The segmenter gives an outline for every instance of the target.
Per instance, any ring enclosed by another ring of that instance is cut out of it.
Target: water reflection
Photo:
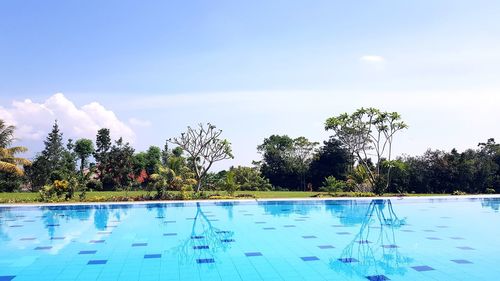
[[[481,205],[484,209],[486,207],[490,208],[496,212],[498,212],[500,208],[500,198],[482,198],[481,201]]]
[[[191,218],[192,222],[190,236],[180,242],[178,246],[172,250],[178,255],[180,263],[188,264],[192,263],[195,259],[215,258],[219,252],[223,252],[229,249],[234,241],[231,237],[235,236],[233,231],[219,229],[212,224],[213,220],[208,216],[208,212],[204,212],[200,203],[196,203],[196,214]]]
[[[343,250],[340,256],[330,259],[330,267],[337,272],[350,276],[356,275],[361,276],[384,274],[399,275],[404,275],[407,270],[408,264],[413,260],[399,251],[397,240],[396,230],[406,224],[406,219],[399,218],[394,210],[391,200],[373,200],[363,208],[366,212],[362,216],[358,216],[358,211],[354,208],[345,208],[342,215],[349,219],[351,214],[355,221],[362,217],[358,232],[353,239]],[[357,266],[342,262],[338,259],[346,260],[351,259],[357,260]],[[351,213],[354,209],[356,213]]]

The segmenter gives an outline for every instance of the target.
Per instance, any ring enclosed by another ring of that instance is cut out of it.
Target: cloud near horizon
[[[58,93],[53,95],[40,104],[29,99],[22,101],[13,101],[11,107],[0,107],[0,118],[5,120],[9,124],[17,126],[16,135],[20,140],[40,140],[44,138],[51,129],[54,120],[57,120],[62,132],[64,133],[65,138],[74,138],[72,139],[85,138],[94,139],[97,132],[100,128],[109,128],[113,139],[121,137],[130,142],[134,142],[136,137],[135,133],[125,122],[121,121],[113,111],[107,109],[97,102],[92,102],[79,108],[61,93]]]

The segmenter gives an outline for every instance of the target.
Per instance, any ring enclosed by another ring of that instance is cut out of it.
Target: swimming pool
[[[500,198],[450,198],[268,201],[203,202],[141,204],[109,204],[97,205],[0,207],[0,281],[43,280],[229,280],[429,280],[498,280],[500,276]]]

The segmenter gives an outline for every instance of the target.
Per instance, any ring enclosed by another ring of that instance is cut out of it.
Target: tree
[[[93,153],[94,152],[94,148],[92,140],[88,139],[80,139],[76,141],[74,148],[75,154],[79,157],[80,161],[80,175],[83,176],[84,168],[88,166],[87,160]]]
[[[62,165],[63,155],[65,149],[63,143],[63,135],[60,131],[58,124],[56,120],[51,131],[44,142],[45,147],[41,154],[47,161],[47,171],[59,171]]]
[[[325,130],[332,130],[336,138],[341,141],[355,158],[357,162],[365,167],[368,173],[369,181],[374,191],[380,194],[384,192],[390,183],[391,167],[390,160],[391,162],[393,140],[396,133],[408,127],[401,119],[401,116],[396,112],[383,112],[374,108],[362,108],[349,115],[346,113],[327,119],[325,125]],[[367,162],[371,155],[374,157],[375,169],[370,169]],[[389,167],[385,173],[381,173],[382,165],[384,161],[388,162]]]
[[[231,167],[228,171],[234,174],[234,182],[238,185],[240,190],[262,191],[266,191],[271,189],[273,185],[270,184],[268,179],[264,178],[257,167],[250,167],[239,166],[235,167]]]
[[[299,175],[301,184],[302,190],[306,190],[306,175],[309,169],[312,160],[313,154],[315,147],[319,144],[316,142],[310,142],[307,138],[303,137],[299,137],[293,140],[293,148],[291,158],[294,164]]]
[[[170,156],[170,152],[168,146],[168,140],[167,140],[164,145],[164,147],[162,151],[161,152],[161,161],[163,165],[166,165]]]
[[[0,172],[8,174],[12,174],[22,176],[24,173],[22,166],[27,166],[31,164],[31,162],[24,158],[14,156],[19,153],[26,152],[28,148],[20,146],[10,147],[10,146],[14,140],[14,136],[15,126],[7,126],[4,121],[0,119]]]
[[[312,160],[309,170],[309,174],[310,180],[314,187],[320,187],[327,177],[331,176],[339,180],[347,180],[347,174],[352,164],[351,157],[348,150],[344,148],[343,144],[338,140],[334,138],[330,138],[328,141],[324,141],[322,146],[316,152]]]
[[[96,141],[96,148],[93,155],[97,165],[98,175],[99,179],[103,185],[105,176],[110,165],[110,154],[109,154],[112,144],[110,134],[110,130],[106,128],[102,128],[97,132]]]
[[[109,163],[111,163],[108,168],[107,172],[111,178],[114,186],[125,187],[129,186],[132,180],[134,175],[133,170],[133,160],[134,150],[128,143],[124,143],[122,138],[119,138],[111,148],[109,152]]]
[[[187,132],[181,134],[179,138],[170,139],[169,142],[177,145],[183,149],[190,157],[193,164],[193,169],[195,173],[197,182],[196,192],[199,192],[202,186],[202,182],[209,170],[215,162],[234,158],[232,154],[230,143],[225,139],[221,139],[222,130],[217,130],[215,126],[209,123],[208,122],[206,127],[200,123],[197,128],[188,127]]]
[[[262,161],[260,164],[260,169],[263,176],[268,179],[273,186],[283,188],[290,188],[297,189],[299,180],[297,174],[294,170],[293,164],[290,160],[290,155],[292,155],[293,147],[293,139],[286,135],[281,136],[277,135],[272,135],[269,137],[264,139],[263,143],[257,147],[258,152],[262,155]]]
[[[160,148],[155,146],[150,146],[147,151],[145,155],[145,169],[148,175],[155,173],[157,166],[162,164],[162,154]]]

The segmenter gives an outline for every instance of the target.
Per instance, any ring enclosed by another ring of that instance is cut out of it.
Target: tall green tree
[[[80,174],[83,178],[84,170],[88,165],[88,158],[93,154],[94,150],[94,146],[92,140],[88,139],[80,139],[78,140],[77,140],[74,147],[74,151],[78,157],[80,161]]]
[[[327,177],[333,177],[339,180],[347,180],[347,175],[352,165],[352,159],[347,149],[345,149],[341,142],[334,138],[330,138],[328,141],[324,141],[322,146],[317,150],[314,156],[309,169],[309,178],[314,187],[317,188],[321,186]]]
[[[111,148],[109,152],[109,163],[113,164],[109,166],[108,172],[113,182],[115,188],[118,187],[128,187],[131,183],[133,179],[134,175],[133,170],[133,160],[134,150],[129,144],[124,142],[122,138],[119,138]]]
[[[110,151],[112,144],[110,134],[110,130],[106,128],[102,128],[98,130],[96,137],[96,147],[93,154],[94,158],[96,161],[96,166],[98,171],[98,175],[99,179],[104,186],[105,183],[103,182],[107,174],[108,170],[110,166]]]
[[[400,113],[394,112],[384,112],[374,108],[361,108],[351,114],[345,113],[338,116],[327,119],[325,125],[325,129],[333,131],[336,138],[341,141],[355,158],[358,163],[364,166],[368,174],[369,181],[374,191],[379,194],[384,193],[390,183],[392,148],[395,134],[408,127],[401,119]],[[375,169],[371,169],[367,163],[371,157],[375,165]],[[383,173],[383,161],[387,161],[388,169]]]

